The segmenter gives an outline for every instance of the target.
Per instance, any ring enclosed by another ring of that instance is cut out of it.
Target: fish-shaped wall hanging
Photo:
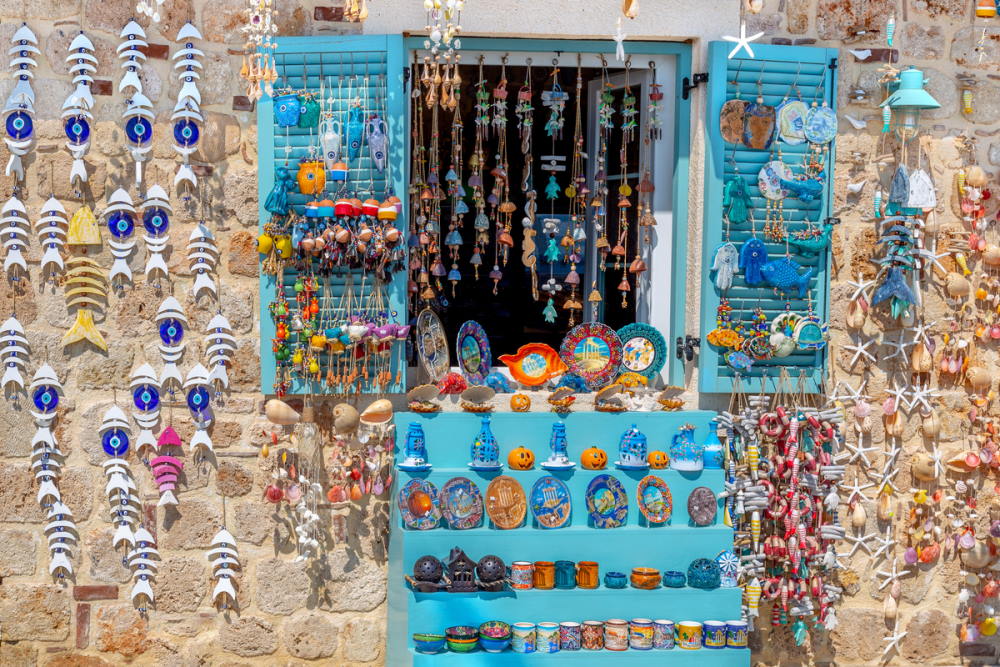
[[[98,60],[94,54],[95,48],[90,39],[81,31],[71,42],[66,62],[76,87],[63,103],[61,116],[64,123],[64,131],[67,138],[66,146],[73,158],[70,174],[70,184],[78,187],[89,179],[84,158],[90,148],[92,114],[91,110],[94,104],[91,88],[97,68]]]
[[[767,284],[782,292],[790,292],[793,288],[797,289],[800,298],[804,298],[808,290],[810,281],[816,269],[810,267],[803,275],[797,272],[802,268],[799,264],[787,257],[782,257],[767,263],[761,267],[761,275]]]
[[[24,381],[23,372],[29,358],[29,345],[23,327],[15,317],[11,315],[0,327],[0,363],[3,367],[3,375],[0,383],[7,398],[16,397],[24,390]]]
[[[176,364],[183,356],[186,345],[185,339],[185,328],[187,324],[187,319],[180,304],[174,296],[167,296],[159,307],[156,316],[156,321],[161,342],[159,346],[159,350],[164,364],[160,377],[160,389],[171,393],[182,386],[182,378]]]
[[[14,73],[16,82],[3,107],[6,134],[4,140],[11,155],[5,169],[5,175],[14,175],[17,184],[24,181],[24,172],[22,159],[31,149],[35,143],[34,122],[34,112],[35,94],[31,85],[37,63],[32,56],[40,54],[37,37],[24,22],[11,38],[12,46],[8,51],[8,55],[13,57],[9,64]]]
[[[134,526],[138,523],[142,504],[136,494],[137,489],[129,464],[125,458],[131,443],[131,430],[125,414],[117,405],[112,405],[103,416],[98,431],[102,448],[109,457],[103,464],[106,477],[105,495],[109,501],[112,518],[115,528],[112,540],[115,548],[126,542],[129,547],[135,547]]]
[[[804,232],[800,235],[794,233],[789,235],[786,240],[788,244],[796,248],[801,252],[818,253],[827,248],[830,244],[833,226],[831,223],[824,223],[820,231]]]
[[[227,367],[231,362],[237,348],[230,323],[222,314],[218,312],[209,322],[205,342],[209,344],[206,353],[210,368],[209,381],[219,391],[229,388],[229,381]]]
[[[203,365],[199,363],[190,369],[184,383],[188,408],[195,423],[196,430],[189,444],[190,450],[197,456],[201,453],[198,451],[202,448],[213,452],[213,444],[207,429],[211,426],[213,419],[210,403],[211,399],[208,389],[210,385],[209,374]]]
[[[126,557],[128,566],[132,570],[133,586],[130,593],[130,598],[136,608],[143,614],[155,600],[152,584],[158,572],[160,557],[153,535],[144,527],[139,527],[134,533],[134,548],[129,551]]]
[[[386,123],[379,115],[375,114],[367,120],[365,124],[366,140],[369,147],[370,155],[376,169],[380,173],[384,172],[386,164],[388,139],[387,133],[388,129]]]
[[[236,591],[232,582],[232,578],[241,567],[236,541],[230,532],[223,528],[212,538],[212,548],[205,554],[212,565],[212,576],[216,581],[212,594],[213,604],[219,609],[227,609],[236,606]]]
[[[167,194],[161,186],[153,185],[147,191],[145,200],[141,204],[143,227],[145,231],[143,237],[147,252],[147,259],[144,271],[147,282],[159,290],[161,285],[159,278],[160,274],[166,280],[169,276],[168,266],[163,256],[169,244],[169,217],[172,211]]]
[[[24,256],[30,232],[30,224],[28,220],[26,208],[20,200],[15,197],[10,197],[0,209],[0,251],[4,255],[3,267],[4,273],[9,281],[15,282],[28,275],[27,263]]]
[[[196,277],[191,290],[196,299],[203,290],[208,290],[213,298],[217,298],[217,288],[213,277],[218,259],[219,252],[215,242],[214,235],[203,222],[195,226],[189,237],[188,248],[188,254],[189,268]]]
[[[103,311],[106,307],[108,283],[103,270],[96,261],[86,254],[102,243],[97,220],[88,206],[84,205],[74,214],[69,223],[66,244],[71,254],[66,261],[66,275],[64,283],[67,310],[76,309],[75,322],[62,338],[63,347],[85,339],[102,350],[107,351],[107,344],[94,322],[94,310]]]
[[[157,440],[153,433],[159,423],[160,407],[160,398],[159,381],[153,368],[145,362],[132,373],[130,381],[130,388],[133,400],[133,407],[132,416],[139,428],[135,449],[138,456],[145,461],[157,448]]]
[[[47,282],[54,282],[58,275],[64,271],[65,266],[61,251],[66,242],[68,224],[67,213],[62,204],[55,197],[50,197],[42,206],[40,216],[34,225],[39,243],[44,250],[40,263],[41,274]]]
[[[182,163],[178,169],[174,181],[175,189],[184,183],[188,183],[192,188],[197,187],[197,177],[190,165],[190,156],[198,149],[201,127],[204,119],[200,109],[201,95],[197,85],[201,75],[202,63],[197,59],[204,56],[204,52],[194,47],[194,40],[202,39],[200,32],[190,23],[186,23],[178,32],[176,41],[183,43],[183,47],[175,52],[172,57],[175,62],[173,66],[175,70],[179,70],[178,77],[182,84],[171,117],[173,123],[174,150],[182,157]]]
[[[118,57],[123,60],[122,66],[126,71],[118,86],[118,91],[126,96],[126,107],[122,117],[125,124],[124,131],[127,141],[126,146],[135,162],[135,181],[137,185],[142,183],[142,164],[152,148],[152,123],[154,119],[151,100],[143,94],[143,86],[139,74],[142,69],[146,56],[142,49],[148,46],[145,33],[140,25],[134,21],[130,21],[121,32],[119,37],[125,40],[117,46]]]
[[[162,431],[157,443],[158,455],[149,462],[160,494],[157,506],[172,505],[177,505],[178,501],[174,492],[177,488],[179,476],[184,466],[184,462],[179,457],[183,443],[173,427],[169,426]]]
[[[107,207],[101,215],[105,218],[110,236],[109,243],[111,255],[114,259],[108,278],[112,287],[121,289],[123,282],[132,282],[132,273],[128,263],[128,259],[135,247],[136,243],[134,236],[136,213],[131,197],[126,190],[119,188],[110,195]],[[123,281],[115,282],[118,276],[124,277]]]

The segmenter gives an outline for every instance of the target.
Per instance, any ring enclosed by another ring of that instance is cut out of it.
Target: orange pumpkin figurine
[[[519,446],[511,451],[508,455],[508,464],[511,469],[524,471],[532,469],[535,459],[533,452],[525,447]]]
[[[513,395],[510,400],[510,406],[513,412],[527,412],[531,406],[531,398],[525,394],[518,393]]]
[[[669,458],[667,454],[660,450],[649,451],[647,457],[647,461],[652,469],[665,469],[669,464]]]
[[[601,470],[605,468],[608,460],[607,454],[603,449],[593,446],[583,451],[581,458],[581,463],[584,468],[590,470]]]

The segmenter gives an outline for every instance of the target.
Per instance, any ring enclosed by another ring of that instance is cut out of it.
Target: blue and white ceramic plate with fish
[[[596,476],[589,484],[586,493],[586,501],[589,514],[596,528],[616,528],[625,524],[627,518],[628,506],[627,497],[624,487],[618,479],[610,475],[604,474]]]
[[[773,160],[764,164],[758,173],[758,187],[762,195],[766,198],[772,200],[783,200],[788,194],[782,185],[782,179],[791,180],[794,176],[792,169],[780,160]]]
[[[668,486],[664,480],[654,475],[648,475],[639,482],[637,492],[639,509],[648,522],[654,524],[660,524],[668,521],[672,513],[672,495]]]
[[[442,488],[439,494],[439,503],[443,515],[450,527],[455,530],[464,530],[478,527],[481,523],[483,514],[483,502],[481,494],[476,484],[466,477],[455,477],[448,481]]]
[[[420,479],[412,479],[400,489],[398,496],[398,504],[405,526],[410,529],[421,530],[427,530],[435,528],[439,525],[441,514],[438,497],[438,490],[434,484],[426,480]]]
[[[543,476],[534,483],[530,496],[530,508],[538,523],[542,528],[549,529],[561,528],[567,524],[571,517],[571,498],[569,490],[565,483],[552,476]]]

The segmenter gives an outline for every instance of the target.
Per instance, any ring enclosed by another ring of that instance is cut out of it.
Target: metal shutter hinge
[[[702,73],[693,73],[692,76],[693,82],[687,77],[682,78],[682,99],[688,100],[690,91],[702,83],[707,83],[709,79],[709,75],[706,71]]]

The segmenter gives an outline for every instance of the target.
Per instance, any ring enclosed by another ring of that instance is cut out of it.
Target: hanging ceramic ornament
[[[216,581],[212,595],[213,604],[220,609],[234,608],[236,604],[236,592],[232,579],[237,570],[241,569],[236,541],[230,532],[223,528],[213,537],[212,547],[206,554],[212,565],[212,576]]]
[[[130,446],[131,434],[129,423],[123,411],[114,404],[104,415],[99,428],[99,434],[102,448],[110,458],[104,462],[104,471],[108,480],[105,487],[105,494],[109,500],[113,521],[116,525],[112,544],[116,548],[125,541],[134,548],[135,542],[133,528],[138,521],[141,503],[135,494],[137,488],[128,463],[124,458]]]
[[[365,122],[365,129],[366,141],[369,147],[372,160],[376,170],[380,173],[384,172],[386,164],[388,136],[387,135],[388,129],[386,123],[378,114],[375,114]]]
[[[28,360],[29,345],[23,327],[15,317],[11,316],[0,327],[0,362],[4,370],[0,383],[7,397],[16,396],[24,391],[24,379],[22,373]]]
[[[156,506],[177,505],[178,501],[174,493],[176,489],[179,476],[184,466],[184,462],[179,457],[183,443],[173,427],[169,426],[163,430],[157,442],[158,455],[150,461],[150,466],[161,497]]]
[[[711,271],[715,271],[716,275],[714,282],[717,288],[721,291],[727,290],[732,286],[734,277],[737,272],[739,260],[739,251],[734,244],[729,241],[717,247]]]
[[[196,299],[202,290],[208,289],[213,298],[217,298],[216,285],[212,275],[214,273],[219,253],[215,243],[214,235],[202,222],[195,226],[189,238],[188,249],[188,259],[191,271],[195,274],[195,279],[191,290]]]
[[[186,344],[184,338],[187,320],[182,308],[177,299],[171,296],[164,299],[157,312],[156,320],[161,341],[159,349],[164,365],[160,377],[161,390],[172,392],[181,386],[182,380],[177,364],[183,355]]]
[[[23,253],[27,248],[30,225],[25,207],[20,200],[15,197],[10,197],[0,210],[0,240],[2,240],[2,251],[4,255],[3,269],[8,281],[16,282],[23,277],[27,277],[27,264]]]
[[[17,80],[4,106],[6,136],[4,140],[11,154],[5,169],[6,176],[14,175],[15,181],[19,183],[25,179],[22,158],[32,149],[35,139],[33,128],[35,95],[31,84],[34,74],[31,68],[37,67],[37,63],[32,56],[40,54],[37,38],[26,24],[22,24],[11,38],[12,45],[7,54],[13,57],[9,64]]]
[[[149,605],[154,603],[155,598],[151,582],[155,580],[159,566],[160,556],[156,546],[154,537],[146,528],[140,527],[135,531],[134,540],[134,548],[128,552],[127,559],[128,567],[132,570],[133,586],[130,594],[130,598],[139,611],[144,613]]]
[[[108,279],[113,288],[121,289],[124,282],[131,282],[133,277],[128,263],[128,259],[135,247],[136,243],[134,236],[136,211],[132,203],[131,197],[126,190],[120,188],[110,195],[108,205],[102,214],[106,221],[110,235],[109,244],[114,259]],[[115,277],[122,276],[125,280],[116,284]]]
[[[45,528],[49,545],[50,559],[49,573],[59,578],[72,575],[71,554],[69,543],[77,543],[76,527],[72,520],[72,514],[62,501],[57,484],[64,457],[58,446],[52,427],[63,388],[54,371],[48,364],[43,364],[35,374],[29,388],[32,398],[33,407],[31,413],[36,425],[36,431],[32,439],[32,469],[38,485],[37,500],[41,508],[48,508],[48,523]]]
[[[49,573],[58,579],[62,579],[72,576],[73,572],[71,558],[73,554],[72,548],[79,543],[79,535],[70,508],[60,500],[51,504],[46,517],[48,522],[44,529],[50,554]]]
[[[61,251],[66,242],[68,222],[65,208],[56,198],[50,197],[42,206],[40,218],[34,224],[35,231],[38,237],[39,244],[45,249],[40,262],[40,270],[46,281],[54,282],[57,275],[62,273],[65,267]]]
[[[146,55],[141,49],[148,47],[145,34],[141,26],[134,21],[130,21],[119,35],[124,41],[117,46],[118,57],[124,60],[122,66],[126,71],[118,86],[118,91],[126,95],[126,107],[122,117],[125,124],[124,130],[127,141],[127,146],[135,163],[135,181],[138,186],[142,181],[142,164],[152,148],[152,123],[154,119],[151,100],[144,95],[142,83],[139,77]]]
[[[95,48],[90,39],[81,31],[73,40],[69,47],[69,54],[65,59],[76,87],[63,103],[61,117],[64,122],[64,131],[67,138],[66,146],[73,158],[70,174],[70,184],[78,187],[88,179],[84,158],[90,147],[92,112],[94,101],[91,89],[98,62],[94,54]]]
[[[191,23],[187,23],[179,30],[176,41],[184,43],[184,47],[173,54],[174,70],[180,70],[178,77],[182,84],[171,117],[173,124],[174,150],[181,156],[182,162],[175,176],[174,185],[177,190],[185,181],[194,189],[197,185],[197,177],[189,163],[191,154],[196,151],[204,118],[200,111],[201,97],[197,85],[203,65],[197,58],[205,56],[202,51],[194,47],[193,40],[199,40],[203,37]]]
[[[192,452],[197,454],[200,447],[213,452],[213,444],[207,430],[211,425],[213,418],[210,403],[210,394],[208,390],[210,383],[208,371],[200,363],[191,368],[184,383],[184,387],[188,407],[196,426],[196,430],[189,445]]]
[[[92,257],[101,244],[100,230],[93,212],[86,205],[77,210],[69,224],[66,244],[71,254],[66,261],[65,295],[68,309],[76,308],[75,322],[63,337],[61,344],[65,347],[79,341],[87,340],[102,350],[107,351],[107,344],[95,325],[93,309],[102,310],[106,307],[108,282],[101,267]]]
[[[232,328],[228,320],[219,312],[212,319],[209,323],[205,341],[210,344],[206,350],[206,354],[211,371],[209,377],[210,382],[215,388],[217,392],[228,388],[229,382],[227,367],[231,362],[236,349],[236,341],[232,333]]]
[[[136,453],[140,458],[145,459],[157,449],[157,441],[153,433],[159,421],[160,398],[159,383],[154,370],[150,365],[144,363],[132,373],[130,383],[132,393],[134,410],[131,414],[139,427],[139,433],[136,440]]]
[[[173,212],[166,191],[160,185],[153,185],[147,190],[146,197],[141,206],[143,225],[145,232],[143,236],[148,256],[144,270],[147,282],[158,289],[160,285],[159,280],[153,281],[154,276],[162,275],[165,280],[169,275],[168,267],[163,256],[169,243],[169,215]]]

